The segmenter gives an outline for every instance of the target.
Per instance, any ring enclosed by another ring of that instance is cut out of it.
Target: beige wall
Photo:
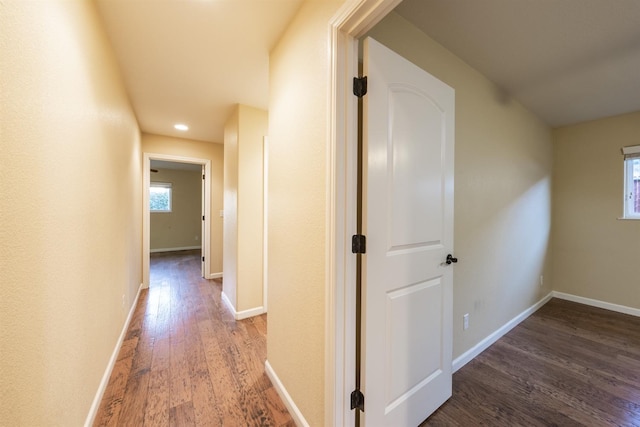
[[[237,107],[225,124],[224,135],[224,205],[223,246],[225,255],[224,260],[224,270],[223,291],[233,306],[237,308],[237,270],[238,248],[238,159],[239,115]]]
[[[210,270],[211,274],[222,273],[223,264],[222,233],[223,220],[218,213],[223,209],[223,165],[224,149],[222,144],[213,143],[142,133],[142,152],[148,153],[207,159],[211,161],[211,183],[210,208],[211,212],[210,235]]]
[[[171,169],[158,169],[158,173],[151,173],[151,182],[156,182],[172,183],[172,212],[150,212],[150,251],[168,249],[194,247],[201,247],[202,206],[201,202],[202,196],[202,173],[198,171],[191,171]]]
[[[264,220],[263,203],[264,196],[263,171],[263,138],[268,134],[268,115],[265,110],[239,105],[238,173],[238,257],[238,274],[237,303],[236,310],[241,311],[261,307],[263,303],[263,252],[264,248],[263,239],[263,224]]]
[[[371,36],[454,88],[456,92],[455,204],[454,235],[455,254],[460,260],[454,271],[454,358],[458,357],[550,292],[549,268],[550,198],[552,158],[551,131],[547,126],[479,73],[393,12],[371,31]],[[470,329],[462,331],[463,313],[470,313]],[[539,286],[539,279],[545,273],[545,286]]]
[[[267,339],[268,361],[311,426],[324,426],[324,331],[326,247],[325,230],[327,207],[326,203],[328,124],[329,29],[328,22],[342,2],[306,1],[271,54],[270,61],[269,146],[268,278],[269,328]]]
[[[1,119],[0,156],[0,420],[1,426],[83,425],[141,281],[141,220],[142,216],[140,139],[139,131],[112,52],[92,1],[5,1],[0,4],[0,67],[0,115]]]
[[[640,275],[640,264],[637,259],[640,252],[640,221],[616,219],[622,216],[623,190],[623,160],[620,147],[640,144],[640,112],[583,123],[554,130],[553,239],[553,272],[554,290],[571,294],[640,309],[640,288],[638,282]]]
[[[259,308],[263,306],[263,151],[263,138],[267,135],[268,115],[266,111],[239,104],[225,125],[225,219],[224,230],[225,266],[225,279],[223,283],[223,291],[238,312]]]

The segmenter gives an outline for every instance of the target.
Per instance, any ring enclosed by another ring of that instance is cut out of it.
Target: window
[[[624,156],[624,218],[640,219],[640,146],[629,146],[622,149]]]
[[[150,211],[153,212],[171,212],[172,202],[172,187],[171,183],[155,182],[151,182],[149,191]]]

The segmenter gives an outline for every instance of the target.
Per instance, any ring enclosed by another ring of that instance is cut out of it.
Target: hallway
[[[221,281],[200,278],[200,251],[182,251],[151,255],[151,281],[149,289],[143,291],[104,396],[94,425],[197,426],[293,426],[294,423],[265,373],[267,316],[263,315],[236,322],[221,301]]]

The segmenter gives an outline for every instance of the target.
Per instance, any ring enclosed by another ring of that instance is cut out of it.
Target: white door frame
[[[345,4],[330,23],[330,52],[331,56],[329,94],[330,104],[329,127],[330,143],[328,147],[329,170],[327,174],[328,195],[327,236],[327,251],[325,333],[325,424],[336,426],[354,426],[355,416],[350,407],[350,393],[355,389],[355,257],[351,253],[351,236],[356,233],[356,189],[357,167],[356,159],[357,113],[357,99],[352,93],[352,78],[358,75],[358,40],[403,0],[352,0]]]
[[[264,135],[263,140],[263,308],[264,312],[268,311],[267,307],[268,285],[268,186],[268,175],[269,159],[268,155],[269,151],[268,137]]]
[[[150,164],[151,160],[158,160],[182,163],[200,164],[204,166],[205,175],[204,190],[205,196],[202,201],[204,207],[205,217],[203,224],[202,254],[205,258],[204,278],[209,278],[210,274],[210,232],[211,214],[210,210],[211,184],[211,160],[196,158],[145,152],[143,155],[143,234],[143,287],[148,289],[149,285],[150,261],[150,215],[149,202],[150,170]]]

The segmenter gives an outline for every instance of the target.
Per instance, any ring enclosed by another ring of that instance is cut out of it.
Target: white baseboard
[[[228,297],[223,291],[221,294],[221,298],[225,304],[233,314],[236,320],[240,320],[255,316],[260,315],[266,312],[262,306],[251,309],[245,310],[238,312],[235,309],[235,308]]]
[[[175,251],[190,250],[201,249],[201,248],[200,244],[196,246],[179,247],[167,248],[162,248],[152,249],[151,248],[150,253],[169,252]]]
[[[268,360],[265,363],[265,371],[272,383],[275,389],[287,408],[296,426],[309,427],[309,423],[308,423],[291,397],[273,369]]]
[[[235,309],[235,308],[228,297],[223,291],[221,294],[221,298],[226,305],[233,314],[236,320],[240,320],[255,316],[260,315],[266,312],[262,306],[251,309],[245,310],[238,312]]]
[[[236,313],[235,315],[236,320],[240,320],[260,315],[265,313],[266,312],[264,308],[265,307],[260,306],[255,308],[241,311]]]
[[[630,315],[640,317],[640,309],[630,307],[606,302],[602,301],[578,296],[561,292],[553,291],[552,294],[553,297],[583,304],[612,311]]]
[[[102,399],[110,378],[112,372],[117,360],[118,355],[137,305],[141,291],[145,288],[144,284],[140,284],[139,288],[136,295],[124,324],[120,335],[117,341],[95,396],[84,424],[85,427],[91,427],[93,424],[99,408]]]
[[[231,311],[235,318],[236,313],[235,308],[228,297],[223,290],[221,293],[221,298],[222,300],[230,311]]]
[[[208,278],[208,279],[212,279],[223,278],[223,273],[221,272],[217,273],[211,273]]]
[[[554,296],[552,291],[539,301],[518,315],[470,349],[454,360],[452,366],[453,373],[457,371],[481,353],[516,326],[536,311],[546,303]]]

